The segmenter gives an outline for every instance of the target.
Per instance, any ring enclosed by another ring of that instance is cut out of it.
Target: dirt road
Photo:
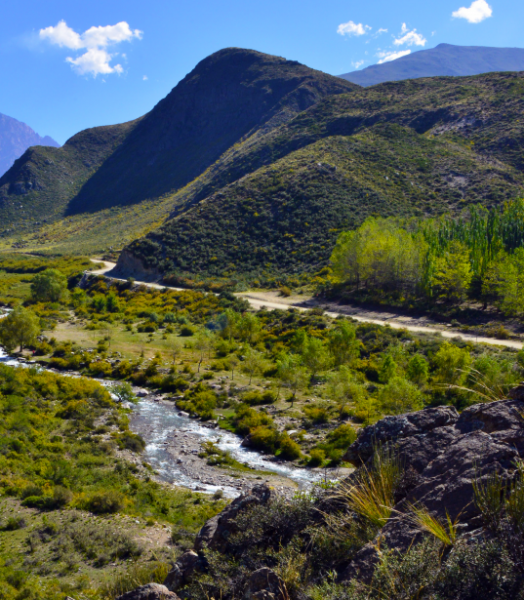
[[[388,312],[372,311],[353,306],[337,306],[335,311],[330,307],[325,311],[330,317],[347,316],[358,321],[390,326],[395,329],[404,329],[416,333],[439,334],[448,339],[461,338],[465,341],[518,349],[523,349],[523,342],[514,340],[506,340],[477,336],[461,332],[431,321],[426,318],[414,318]],[[302,311],[311,310],[315,305],[325,307],[325,303],[317,303],[307,296],[293,296],[289,298],[280,298],[276,292],[244,292],[236,295],[246,299],[256,311],[264,307],[271,309],[281,309],[286,310],[292,307]],[[96,259],[92,262],[104,263],[104,268],[92,271],[95,274],[105,275],[115,267],[117,263]],[[162,290],[165,286],[153,283],[136,281],[135,283]],[[180,291],[182,288],[169,288]]]

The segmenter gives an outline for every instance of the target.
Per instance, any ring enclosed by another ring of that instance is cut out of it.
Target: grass
[[[336,492],[335,497],[344,503],[350,513],[328,518],[334,528],[353,527],[353,517],[350,512],[355,513],[365,521],[378,529],[384,526],[391,516],[394,504],[394,493],[401,474],[401,468],[397,458],[381,450],[376,450],[372,467],[362,466],[357,476],[353,479],[343,481]]]
[[[429,533],[441,542],[445,546],[454,546],[456,542],[458,529],[458,521],[452,521],[448,513],[446,513],[446,519],[444,523],[438,518],[430,514],[426,507],[412,505],[410,508],[412,521],[422,531]]]

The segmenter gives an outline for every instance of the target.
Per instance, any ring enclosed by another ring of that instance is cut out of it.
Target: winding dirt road
[[[507,347],[519,350],[523,348],[523,342],[515,340],[506,340],[472,335],[448,328],[428,325],[423,324],[427,319],[415,319],[419,324],[413,324],[414,319],[405,317],[401,315],[376,311],[364,310],[357,307],[348,305],[343,307],[337,306],[336,312],[330,308],[324,312],[332,317],[347,316],[360,322],[374,323],[380,325],[388,325],[395,329],[404,329],[416,333],[438,334],[447,339],[461,338],[465,341],[482,344]],[[286,299],[278,297],[276,292],[245,292],[236,294],[242,298],[246,299],[255,310],[259,310],[264,307],[270,309],[281,309],[286,310],[292,307],[300,311],[308,311],[316,305],[313,300],[307,300],[307,307],[304,297],[296,296]],[[104,263],[104,268],[90,271],[94,274],[105,275],[115,267],[116,263],[92,258],[93,262]],[[163,289],[167,286],[152,283],[136,281],[135,283],[157,289]],[[182,288],[169,288],[178,291],[183,291]],[[316,306],[326,306],[322,302]],[[122,279],[112,278],[122,281]]]

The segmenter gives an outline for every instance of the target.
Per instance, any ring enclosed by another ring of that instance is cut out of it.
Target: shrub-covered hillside
[[[176,196],[181,206],[167,225],[127,248],[121,263],[121,272],[137,257],[147,269],[160,273],[172,272],[257,274],[264,270],[285,272],[316,269],[327,260],[336,238],[333,229],[357,226],[368,214],[433,214],[449,210],[455,211],[472,202],[492,206],[519,194],[523,184],[521,145],[524,78],[519,73],[482,75],[468,78],[437,78],[384,84],[327,99],[305,111],[290,122],[262,136],[246,140],[241,147],[230,150],[211,169]]]

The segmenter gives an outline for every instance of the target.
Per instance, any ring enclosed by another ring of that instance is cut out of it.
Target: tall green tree
[[[356,336],[356,331],[354,326],[346,320],[343,320],[333,329],[328,333],[328,346],[332,356],[334,364],[338,366],[346,364],[350,364],[358,357],[360,350],[360,343]]]
[[[379,396],[379,402],[383,411],[388,414],[402,414],[407,412],[411,412],[419,410],[423,407],[423,396],[418,387],[404,378],[400,377],[393,377],[381,390]]]
[[[67,280],[64,274],[56,269],[47,269],[35,275],[31,284],[31,293],[32,297],[35,301],[48,302],[58,302],[64,299],[67,295]]]
[[[5,347],[8,352],[12,352],[18,345],[21,351],[26,347],[34,344],[41,330],[38,317],[31,311],[22,307],[17,307],[5,317],[0,320],[0,343]]]
[[[454,240],[441,258],[437,259],[436,267],[432,283],[439,296],[445,298],[449,301],[454,302],[460,302],[464,300],[467,294],[473,275],[470,263],[470,256],[468,248],[461,242]]]
[[[242,361],[241,367],[242,371],[249,375],[249,385],[251,385],[253,376],[263,373],[265,362],[264,357],[262,353],[256,350],[251,347],[248,347],[245,353],[243,363]]]

